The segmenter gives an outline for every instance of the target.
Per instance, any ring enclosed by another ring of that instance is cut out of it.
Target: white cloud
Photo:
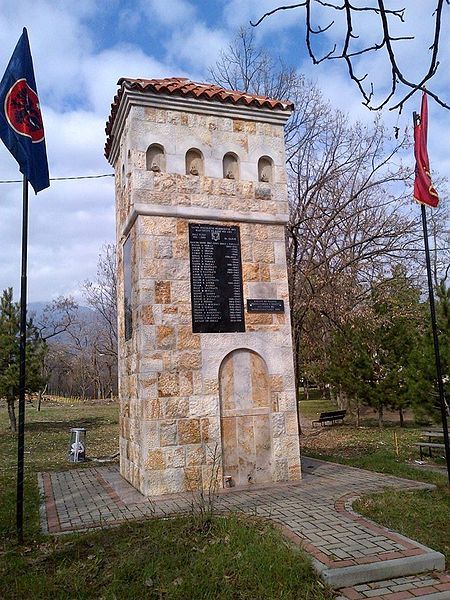
[[[142,20],[142,15],[140,12],[130,8],[126,8],[118,11],[118,23],[119,29],[123,31],[132,32],[135,28],[139,26]]]
[[[197,72],[205,71],[216,62],[222,49],[227,47],[229,43],[229,37],[224,31],[218,30],[210,29],[202,23],[197,23],[179,31],[175,31],[166,45],[168,57],[171,62],[175,62],[177,58],[183,60],[189,67]]]
[[[17,24],[29,24],[28,30],[39,92],[42,100],[53,105],[59,105],[70,98],[79,100],[81,91],[77,84],[80,74],[80,68],[84,59],[93,49],[92,36],[83,21],[88,15],[95,13],[95,2],[82,2],[73,10],[67,10],[67,6],[61,3],[46,1],[29,2],[24,0],[14,3],[14,11],[8,9],[0,15],[0,33],[3,48],[0,69],[4,69],[23,28]]]
[[[139,5],[146,15],[150,22],[156,20],[160,23],[166,26],[174,26],[187,23],[193,20],[196,14],[195,6],[186,0],[145,0],[139,4]]]
[[[100,172],[100,170],[109,170],[102,155],[105,138],[104,130],[105,124],[105,118],[94,113],[82,110],[63,113],[58,113],[50,108],[45,111],[45,120],[47,151],[52,176],[70,176],[83,174],[87,175]]]
[[[89,107],[97,113],[103,115],[105,120],[109,113],[110,106],[117,89],[117,82],[120,77],[127,77],[160,78],[172,75],[174,68],[161,63],[148,55],[142,50],[131,45],[121,45],[87,57],[82,66],[82,75],[83,89],[88,101]]]

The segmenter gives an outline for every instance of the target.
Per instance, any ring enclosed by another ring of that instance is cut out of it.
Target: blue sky
[[[80,0],[73,2],[61,0],[0,0],[0,76],[2,75],[24,25],[28,28],[44,120],[51,177],[101,174],[113,172],[103,156],[104,128],[119,76],[152,78],[183,76],[199,81],[208,80],[208,69],[232,40],[239,28],[280,4],[275,0]],[[45,301],[62,294],[80,297],[80,283],[95,276],[97,257],[103,243],[114,241],[114,191],[112,178],[93,180],[57,182],[30,201],[29,272],[29,297],[31,301]],[[362,106],[360,96],[348,79],[343,65],[335,62],[313,67],[306,54],[303,38],[303,11],[284,11],[264,21],[255,31],[257,43],[314,80],[334,105],[350,113],[353,119],[371,121],[375,116]],[[21,184],[0,184],[0,290],[12,285],[18,294],[20,273]],[[415,42],[398,43],[399,56],[406,71],[413,77],[423,67],[430,41],[430,13],[431,1],[407,0],[407,30],[417,36]],[[430,155],[433,167],[443,175],[450,173],[449,143],[450,113],[430,103]],[[444,31],[440,70],[434,86],[450,99],[450,37],[448,29]],[[386,64],[380,55],[361,63],[381,88],[388,83]],[[1,143],[0,148],[0,180],[20,178],[16,163]],[[383,117],[390,127],[397,123],[402,127],[411,124],[411,111],[419,109],[419,98],[409,103],[401,116],[384,111]],[[361,40],[378,40],[375,24],[366,14],[357,24]],[[330,31],[320,43],[323,50],[334,42]],[[338,37],[343,31],[343,23],[337,18],[334,31]],[[330,16],[324,13],[316,15],[321,25],[326,25]],[[400,0],[390,0],[390,6],[401,6]]]

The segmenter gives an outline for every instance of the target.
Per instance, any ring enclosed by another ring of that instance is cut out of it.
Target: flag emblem
[[[5,101],[5,115],[9,124],[16,133],[29,137],[33,143],[40,143],[44,138],[44,133],[43,122],[38,99],[36,92],[30,88],[25,79],[18,79],[12,86],[6,96]]]

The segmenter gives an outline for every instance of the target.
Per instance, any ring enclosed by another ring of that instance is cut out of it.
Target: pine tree
[[[436,382],[436,371],[433,339],[431,330],[428,300],[423,307],[426,318],[426,330],[421,344],[414,349],[414,360],[411,366],[410,378],[414,391],[413,407],[417,420],[425,422],[431,418],[439,422],[441,418],[440,411],[440,404]],[[441,281],[435,290],[436,316],[438,331],[441,366],[447,402],[447,414],[448,412],[448,400],[450,393],[450,288],[446,287],[445,282]]]
[[[379,282],[372,292],[370,302],[362,315],[353,319],[342,329],[334,335],[330,345],[327,375],[330,382],[335,388],[346,396],[350,403],[356,405],[357,413],[361,404],[369,405],[378,411],[379,426],[382,426],[384,408],[391,408],[399,411],[401,425],[403,424],[404,410],[412,405],[416,397],[418,385],[425,391],[430,388],[429,372],[419,369],[417,363],[417,352],[423,348],[424,342],[425,316],[419,300],[419,292],[409,281],[403,269],[395,269],[392,277]]]
[[[0,300],[0,398],[6,399],[10,424],[10,428],[15,432],[16,426],[15,405],[19,395],[20,340],[20,308],[18,303],[13,302],[13,292],[12,288],[5,289]],[[27,324],[26,371],[26,382],[25,387],[27,394],[36,391],[43,385],[42,366],[43,357],[46,351],[46,344],[40,337],[37,329],[30,320]]]

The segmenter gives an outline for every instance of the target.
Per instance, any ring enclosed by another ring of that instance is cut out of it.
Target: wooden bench
[[[340,410],[336,411],[322,412],[319,417],[319,419],[312,422],[314,427],[314,424],[319,423],[323,426],[327,423],[329,423],[332,425],[336,422],[342,422],[346,414],[346,410]]]
[[[445,449],[445,445],[443,443],[423,442],[418,442],[414,445],[419,446],[420,456],[421,461],[423,458],[423,448],[428,448],[428,453],[429,457],[432,457],[432,449]]]
[[[422,431],[421,434],[422,437],[427,437],[429,442],[432,442],[433,438],[443,438],[443,431],[441,430],[435,430],[429,429],[431,430]]]

